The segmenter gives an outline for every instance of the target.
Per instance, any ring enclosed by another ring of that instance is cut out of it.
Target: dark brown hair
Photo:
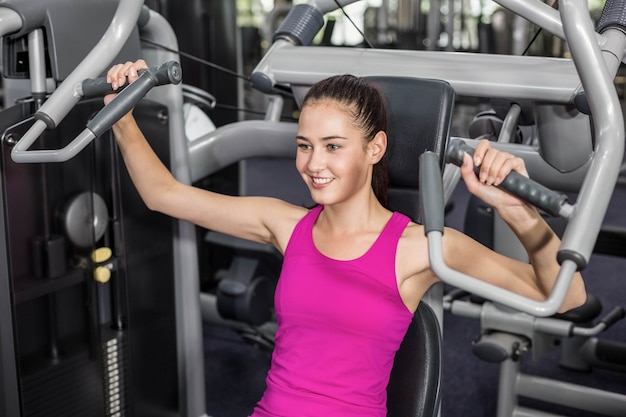
[[[302,107],[324,100],[332,100],[346,107],[346,112],[351,116],[354,123],[361,130],[366,141],[370,142],[379,131],[387,131],[387,115],[384,97],[378,88],[368,80],[351,75],[337,75],[322,80],[314,84],[303,99]],[[387,162],[387,154],[373,167],[372,188],[377,198],[383,206],[387,206],[389,177]]]

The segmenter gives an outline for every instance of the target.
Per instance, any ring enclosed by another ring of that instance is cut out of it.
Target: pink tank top
[[[316,220],[323,207],[317,205],[296,226],[286,249],[282,269],[275,296],[275,303],[278,325],[271,367],[266,380],[266,390],[251,417],[318,417],[322,416],[345,417],[386,417],[386,389],[395,354],[413,317],[402,301],[398,290],[395,271],[396,248],[400,237],[410,219],[399,213],[394,213],[375,243],[362,257],[348,261],[334,260],[320,253],[314,245],[312,231]]]

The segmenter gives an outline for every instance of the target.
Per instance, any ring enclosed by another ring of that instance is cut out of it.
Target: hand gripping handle
[[[139,102],[152,87],[170,83],[177,84],[181,82],[183,76],[178,62],[170,61],[160,66],[141,70],[138,79],[122,91],[90,121],[87,124],[85,129],[76,136],[71,142],[61,149],[39,149],[33,150],[29,149],[32,145],[49,125],[43,120],[37,119],[27,133],[13,148],[11,156],[14,161],[20,163],[39,163],[64,162],[74,157],[94,139],[102,134]]]
[[[155,86],[163,85],[171,83],[176,84],[180,83],[182,78],[182,71],[179,63],[175,61],[169,61],[161,65],[139,70],[139,76],[146,71],[156,78],[156,82]],[[77,87],[77,91],[80,96],[84,98],[89,98],[102,97],[108,94],[119,93],[129,85],[127,84],[115,90],[112,89],[111,84],[106,81],[106,77],[100,77],[94,79],[90,78],[83,80]]]
[[[505,190],[510,193],[539,208],[552,216],[556,216],[563,215],[562,210],[567,202],[567,196],[556,192],[512,170],[498,187]],[[462,165],[464,152],[472,156],[475,150],[460,139],[452,139],[449,144],[446,156],[446,162],[451,163],[458,166]],[[479,173],[479,167],[475,167],[475,172]]]
[[[576,264],[568,260],[564,261],[559,272],[551,294],[545,301],[536,301],[455,270],[448,267],[443,255],[444,214],[444,201],[441,183],[441,173],[437,156],[430,152],[425,152],[420,157],[420,196],[421,212],[424,223],[424,227],[428,242],[429,261],[432,269],[438,277],[449,284],[464,290],[509,306],[518,310],[537,316],[549,316],[555,313],[562,304],[576,269]]]
[[[104,133],[107,130],[118,120],[132,109],[145,95],[153,87],[171,83],[176,84],[180,83],[182,79],[182,72],[179,64],[173,60],[157,67],[147,68],[139,71],[139,78],[125,88],[106,106],[92,119],[87,123],[86,127],[97,137]],[[99,93],[104,92],[102,88]]]

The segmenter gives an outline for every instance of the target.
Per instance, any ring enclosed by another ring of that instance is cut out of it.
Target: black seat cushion
[[[368,78],[378,85],[387,102],[388,119],[389,197],[389,208],[407,215],[414,221],[420,223],[419,206],[419,156],[426,151],[432,151],[439,155],[440,164],[443,168],[445,150],[449,137],[455,96],[454,91],[446,81],[401,77],[374,76]],[[439,408],[442,361],[440,327],[436,314],[428,304],[421,301],[396,356],[387,391],[388,417],[437,417]]]

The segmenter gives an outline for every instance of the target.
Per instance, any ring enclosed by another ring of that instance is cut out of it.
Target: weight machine
[[[182,181],[191,183],[214,173],[236,161],[259,156],[292,158],[295,123],[279,122],[281,103],[278,93],[287,87],[299,103],[310,84],[328,76],[341,73],[444,79],[461,95],[533,101],[539,136],[538,145],[496,144],[501,148],[523,157],[534,180],[552,189],[579,192],[574,204],[560,200],[556,213],[568,220],[559,256],[562,267],[553,293],[545,302],[535,302],[450,271],[441,261],[436,226],[429,233],[431,264],[444,281],[534,318],[554,315],[561,303],[573,274],[587,264],[622,163],[624,144],[624,126],[612,79],[624,57],[626,39],[619,13],[625,6],[618,1],[608,1],[598,32],[594,31],[584,5],[570,0],[563,1],[559,12],[538,1],[502,0],[498,3],[570,43],[572,59],[419,51],[307,47],[323,24],[323,14],[337,7],[334,2],[321,0],[295,6],[275,34],[273,44],[254,71],[250,80],[255,88],[273,97],[264,120],[229,123],[187,144],[183,129],[182,86],[172,85],[141,92],[125,103],[132,107],[143,94],[162,111],[151,111],[166,120],[172,171]],[[32,94],[41,103],[33,109],[22,105],[5,110],[19,113],[14,119],[22,120],[33,114],[32,125],[21,127],[5,145],[11,148],[11,165],[18,167],[65,165],[87,153],[93,139],[104,133],[117,116],[108,114],[93,132],[90,126],[68,143],[45,143],[41,149],[34,145],[42,133],[59,129],[61,121],[84,97],[75,89],[85,79],[97,77],[111,64],[135,27],[146,37],[175,48],[177,40],[159,15],[142,7],[142,1],[121,0],[105,36],[63,79],[48,98],[42,71],[41,47],[35,35],[28,35]],[[198,283],[195,230],[181,221],[164,233],[172,238],[171,267],[175,291],[174,303],[177,371],[180,378],[177,392],[184,415],[203,415],[203,386],[201,374],[200,314],[216,317],[213,296],[199,293]],[[3,374],[11,376],[1,383],[6,415],[20,415],[19,393],[24,383],[13,359],[18,357],[15,340],[2,339]],[[26,4],[15,0],[2,7],[2,35],[16,37],[28,34],[32,28],[25,27],[18,7]],[[0,254],[6,258],[3,284],[3,317],[16,317],[11,305],[15,296],[11,244],[6,244]],[[150,63],[177,60],[174,54],[142,44],[142,56]],[[47,232],[36,253],[53,253],[59,247]],[[443,302],[438,289],[424,299],[442,316]],[[452,167],[444,172],[444,194],[450,192],[457,178]],[[50,256],[44,264],[48,270],[57,268]],[[3,334],[14,335],[3,321]],[[564,107],[578,109],[573,112],[563,112]],[[515,416],[527,410],[513,410]],[[5,233],[10,224],[1,224]],[[588,118],[593,116],[593,130]]]
[[[111,137],[104,133],[120,113],[101,118],[102,97],[91,98],[85,79],[97,79],[112,62],[134,60],[141,54],[151,63],[177,60],[177,55],[140,46],[139,36],[176,47],[176,38],[168,22],[138,1],[95,0],[87,2],[48,1],[44,3],[14,0],[0,4],[0,29],[3,39],[3,65],[4,109],[1,114],[2,126],[2,242],[0,353],[2,373],[0,380],[0,414],[8,416],[131,415],[161,416],[172,415],[204,416],[205,412],[201,317],[198,299],[198,265],[194,228],[145,209],[130,182]],[[169,83],[153,91],[135,108],[137,119],[152,137],[184,137],[183,98],[179,66],[169,64],[166,79],[150,79],[140,91],[128,91],[135,102],[156,84]],[[188,181],[186,142],[153,142],[156,152],[181,181]]]

